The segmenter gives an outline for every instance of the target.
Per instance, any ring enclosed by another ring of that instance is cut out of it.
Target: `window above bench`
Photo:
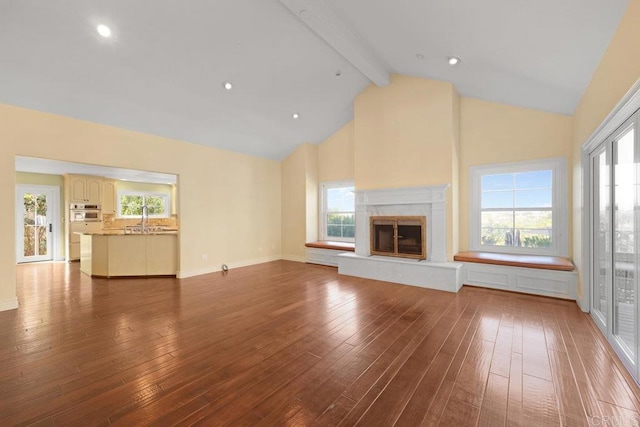
[[[566,170],[566,162],[564,158],[542,160],[494,165],[475,166],[471,168],[470,249],[475,251],[554,256],[568,256],[568,224]]]
[[[333,182],[324,182],[320,184],[320,240],[331,241],[355,242],[355,190],[353,181],[335,181]]]

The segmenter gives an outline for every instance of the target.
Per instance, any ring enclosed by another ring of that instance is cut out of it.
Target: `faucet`
[[[149,212],[148,214],[148,207],[145,205],[142,206],[141,221],[141,233],[144,234],[145,232],[145,212],[146,214],[146,219],[148,223]]]

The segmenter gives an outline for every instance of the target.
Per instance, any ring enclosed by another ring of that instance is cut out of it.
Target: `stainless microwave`
[[[70,209],[70,218],[69,216],[71,222],[98,222],[102,221],[101,210],[100,204],[71,204]]]

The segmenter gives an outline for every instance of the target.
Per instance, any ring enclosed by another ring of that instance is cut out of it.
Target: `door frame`
[[[18,195],[22,192],[26,191],[39,192],[47,191],[53,193],[53,200],[48,204],[48,208],[51,212],[51,224],[53,224],[53,230],[50,234],[51,242],[52,261],[61,261],[60,240],[61,232],[60,228],[62,224],[60,210],[60,187],[56,186],[28,184],[16,184],[15,201],[16,199],[15,216],[15,233],[16,237],[14,250],[16,264],[19,263],[20,256],[18,253],[20,239],[23,238],[23,231],[20,226],[22,226],[22,201],[18,204]]]
[[[590,268],[591,256],[593,249],[592,232],[591,234],[592,213],[590,208],[592,203],[591,199],[592,183],[590,164],[590,153],[608,138],[636,112],[640,109],[640,79],[638,79],[586,141],[581,145],[582,197],[581,227],[582,245],[581,255],[582,261],[582,295],[577,297],[577,302],[583,312],[590,312],[591,304],[592,280]],[[575,201],[580,194],[573,195]]]

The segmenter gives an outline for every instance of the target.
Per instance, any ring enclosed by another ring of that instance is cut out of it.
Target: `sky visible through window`
[[[525,172],[483,175],[481,179],[481,241],[483,245],[494,246],[508,246],[538,248],[548,248],[552,246],[553,170],[538,170]]]
[[[335,187],[326,189],[326,234],[328,238],[351,240],[355,238],[355,196],[354,187]]]

